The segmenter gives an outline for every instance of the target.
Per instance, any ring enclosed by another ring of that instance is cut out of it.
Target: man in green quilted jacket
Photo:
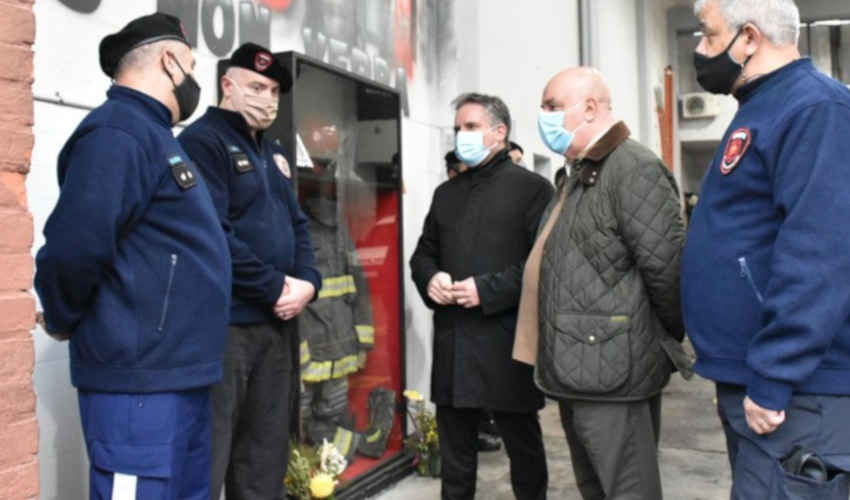
[[[542,227],[526,265],[514,357],[535,364],[534,381],[543,392],[559,401],[562,423],[570,447],[577,484],[585,500],[610,500],[626,498],[662,499],[657,453],[662,389],[668,382],[673,366],[671,359],[686,361],[680,342],[684,335],[679,302],[679,264],[684,235],[678,191],[670,172],[652,151],[629,138],[629,128],[613,117],[610,91],[599,72],[590,68],[571,68],[556,75],[544,89],[538,121],[541,137],[550,149],[567,157],[566,176],[541,220]]]

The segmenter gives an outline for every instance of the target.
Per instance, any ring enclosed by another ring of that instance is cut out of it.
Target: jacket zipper
[[[745,257],[739,257],[738,259],[740,270],[740,276],[748,281],[749,284],[755,294],[757,299],[760,304],[764,302],[762,295],[756,286]]]
[[[171,262],[167,287],[164,299],[160,321],[157,330],[161,333],[163,330],[168,309],[170,294],[172,288],[175,271],[178,259],[177,254],[171,254]]]

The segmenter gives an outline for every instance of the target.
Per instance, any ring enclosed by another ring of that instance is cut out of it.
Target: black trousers
[[[632,402],[593,402],[572,400],[560,402],[560,415],[570,450],[573,468],[578,487],[584,500],[662,500],[662,495],[657,450],[660,427],[661,394],[647,400]]]
[[[482,410],[439,406],[437,413],[441,460],[441,499],[446,500],[473,500],[476,490],[478,445],[478,431]],[[504,443],[510,462],[510,472],[513,491],[518,500],[545,500],[548,481],[548,476],[541,429],[537,413],[513,413],[495,411],[493,416]]]
[[[227,347],[223,360],[223,380],[212,388],[211,399],[213,414],[213,450],[211,488],[211,500],[219,500],[220,492],[224,485],[227,500],[275,500],[282,497],[284,478],[288,461],[291,419],[297,418],[294,384],[298,384],[297,357],[293,349],[297,344],[295,321],[230,326]]]

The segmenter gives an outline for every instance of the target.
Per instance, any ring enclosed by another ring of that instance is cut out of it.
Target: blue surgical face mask
[[[489,154],[491,149],[485,146],[483,142],[484,131],[457,131],[455,141],[455,153],[462,162],[471,168],[478,167]]]
[[[538,116],[538,127],[541,138],[548,148],[554,152],[560,154],[566,154],[575,137],[575,134],[584,123],[578,127],[575,131],[570,131],[564,128],[564,119],[566,112],[582,102],[581,101],[568,108],[565,110],[548,112],[541,110]]]

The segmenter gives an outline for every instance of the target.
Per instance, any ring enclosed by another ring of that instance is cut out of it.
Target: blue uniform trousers
[[[727,448],[733,476],[731,500],[847,500],[850,477],[845,471],[850,470],[850,425],[846,422],[850,412],[850,397],[794,394],[786,411],[786,420],[775,432],[765,435],[757,435],[747,426],[743,404],[746,388],[741,386],[717,383],[718,412],[727,438]],[[828,481],[819,482],[787,472],[782,466],[783,460],[791,455],[795,446],[802,446],[815,452],[831,470]]]
[[[208,387],[189,391],[143,394],[126,394],[79,391],[80,412],[84,436],[90,461],[90,500],[209,500],[210,493],[209,486],[211,462],[211,415]]]

